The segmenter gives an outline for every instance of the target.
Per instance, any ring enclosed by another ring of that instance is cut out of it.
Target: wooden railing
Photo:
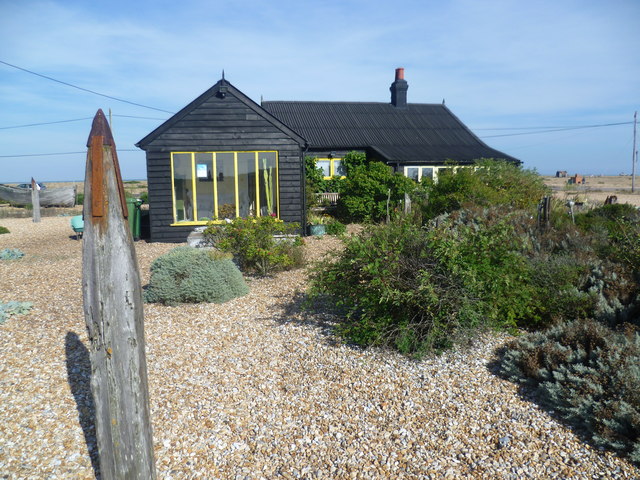
[[[320,204],[328,203],[332,205],[336,205],[339,198],[339,193],[335,192],[330,192],[326,193],[318,193],[317,195],[319,205]]]

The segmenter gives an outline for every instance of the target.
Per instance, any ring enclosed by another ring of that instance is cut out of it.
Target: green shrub
[[[633,462],[640,463],[640,331],[629,326],[623,332],[617,332],[593,320],[579,320],[573,322],[561,324],[545,332],[532,334],[520,338],[509,344],[501,360],[500,370],[503,375],[513,381],[526,384],[536,389],[546,405],[560,413],[565,420],[589,433],[596,444],[629,456]]]
[[[0,234],[6,234],[11,232],[8,230],[9,229],[3,226],[0,226]]]
[[[325,228],[327,234],[337,236],[344,235],[346,232],[346,225],[345,225],[333,217],[332,219],[328,221]]]
[[[151,265],[151,278],[148,288],[144,293],[145,302],[173,305],[180,303],[197,303],[201,302],[222,303],[237,297],[247,294],[249,290],[240,272],[232,260],[231,255],[222,255],[218,252],[206,249],[198,249],[186,246],[181,246],[156,259]]]
[[[337,329],[339,334],[355,344],[388,346],[418,356],[428,351],[447,348],[460,336],[479,325],[480,319],[472,314],[467,293],[454,276],[448,275],[428,247],[423,230],[413,222],[401,218],[387,225],[369,226],[359,235],[345,239],[345,249],[334,259],[323,262],[316,268],[309,292],[310,300],[328,296],[341,313],[341,322]]]
[[[471,205],[478,206],[491,206],[500,205],[529,210],[535,207],[542,197],[548,194],[549,190],[544,184],[543,179],[535,171],[527,170],[508,162],[483,159],[478,161],[475,167],[462,167],[448,169],[441,172],[436,183],[429,180],[425,181],[429,199],[422,205],[423,214],[427,219]]]
[[[21,258],[25,255],[24,254],[21,250],[17,249],[12,249],[6,248],[2,250],[0,250],[0,260],[16,260]]]
[[[628,204],[610,204],[576,215],[576,225],[583,231],[592,236],[597,243],[596,247],[601,257],[608,258],[626,265],[637,272],[640,272],[640,209]]]
[[[398,173],[393,173],[390,167],[380,162],[373,162],[350,168],[342,186],[337,207],[337,213],[339,218],[346,221],[357,222],[367,221],[376,222],[385,218],[387,211],[387,202],[390,192],[390,210],[392,211],[402,203],[405,193],[410,193],[417,188],[414,181]]]
[[[231,223],[220,225],[210,224],[203,234],[206,241],[210,244],[223,251],[232,253],[239,263],[242,270],[264,276],[272,274],[277,271],[299,267],[303,265],[302,241],[298,236],[290,237],[300,226],[296,223],[284,223],[271,216],[254,218],[235,218]],[[275,236],[281,236],[278,240]]]
[[[32,303],[27,302],[8,301],[10,302],[4,303],[0,302],[0,324],[4,323],[8,318],[14,315],[20,315],[28,313],[32,307]]]
[[[76,195],[76,199],[75,201],[76,205],[83,205],[84,201],[84,193],[77,193]]]

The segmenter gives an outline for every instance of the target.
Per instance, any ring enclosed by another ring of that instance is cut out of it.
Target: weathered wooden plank
[[[40,188],[36,181],[32,177],[31,182],[31,194],[32,198],[33,218],[33,223],[39,223],[41,220],[40,204],[40,200],[39,196]]]
[[[85,183],[85,199],[83,249],[83,289],[85,320],[90,340],[91,384],[96,411],[96,432],[99,454],[101,475],[103,479],[155,479],[155,472],[148,395],[143,312],[140,280],[134,246],[126,217],[127,210],[114,142],[104,114],[100,109],[94,119],[89,139]]]

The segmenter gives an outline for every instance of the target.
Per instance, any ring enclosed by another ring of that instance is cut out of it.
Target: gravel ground
[[[268,279],[250,280],[251,294],[222,305],[206,304],[175,307],[145,305],[145,322],[155,456],[159,478],[166,479],[386,479],[476,478],[497,479],[546,478],[573,479],[640,478],[640,469],[608,452],[596,451],[535,405],[518,395],[516,386],[491,374],[487,366],[495,349],[510,337],[487,334],[460,351],[416,362],[388,352],[356,349],[340,343],[331,333],[331,318],[299,313],[299,294],[305,287],[304,271],[293,271]],[[37,225],[26,219],[3,219],[0,223],[12,232],[0,236],[0,248],[19,248],[27,254],[21,261],[0,261],[0,301],[33,301],[33,311],[0,324],[0,479],[95,478],[97,461],[89,381],[90,370],[82,305],[81,278],[81,242],[72,239],[68,218],[45,218]],[[143,283],[148,282],[150,261],[175,245],[136,243]],[[308,253],[312,258],[339,245],[334,238],[308,239]]]

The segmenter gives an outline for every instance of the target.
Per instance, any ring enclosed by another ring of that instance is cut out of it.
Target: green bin
[[[127,198],[128,218],[130,229],[134,240],[138,240],[140,237],[141,227],[140,229],[141,221],[141,210],[140,208],[143,202],[142,200],[134,198]]]

